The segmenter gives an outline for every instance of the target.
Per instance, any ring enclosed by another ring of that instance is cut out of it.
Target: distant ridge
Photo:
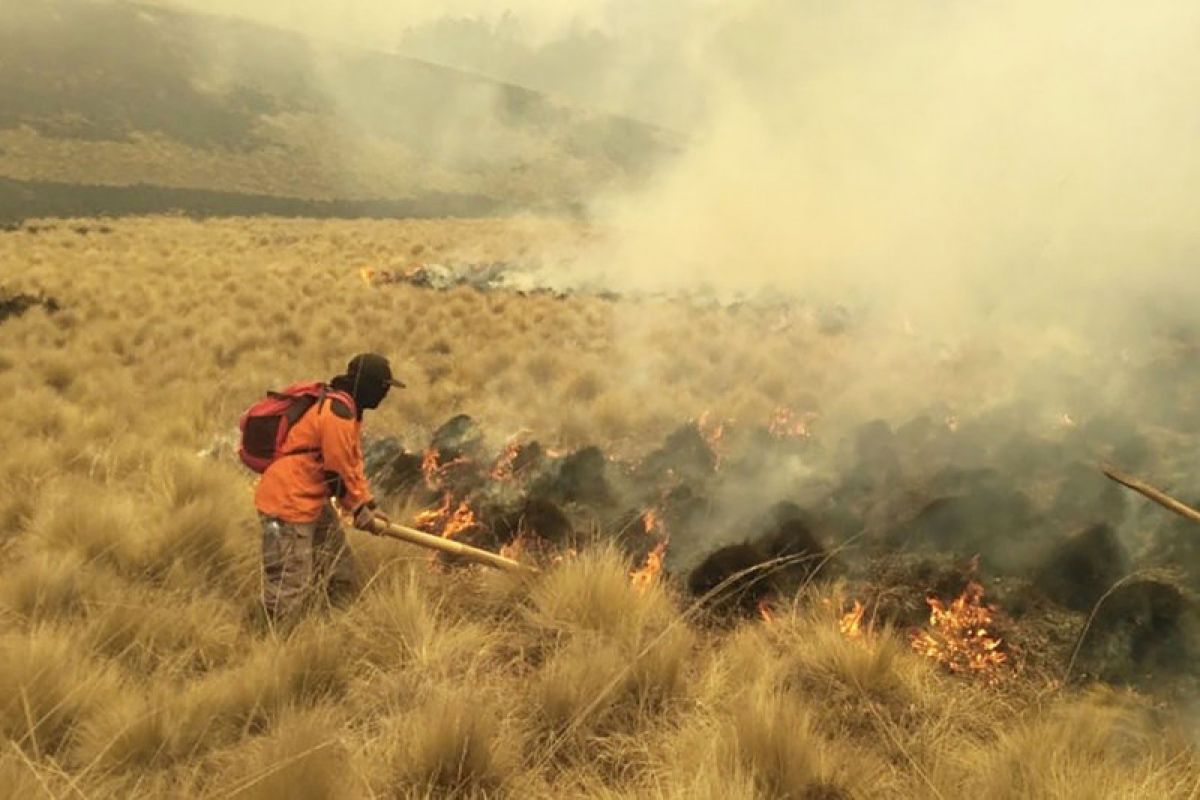
[[[255,23],[126,2],[95,3],[84,0],[41,0],[9,10],[0,21],[0,179],[0,207],[10,216],[15,204],[32,203],[21,216],[78,206],[114,214],[168,200],[194,208],[295,208],[340,214],[389,208],[440,216],[447,209],[577,208],[597,191],[639,183],[680,145],[677,135],[627,118],[572,109],[534,91],[398,55],[314,43],[299,35]],[[72,202],[63,186],[84,186]],[[97,187],[132,187],[130,192],[102,191]]]

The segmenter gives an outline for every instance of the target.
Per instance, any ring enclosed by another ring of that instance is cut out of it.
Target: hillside
[[[381,214],[443,215],[464,207],[477,214],[527,207],[559,210],[572,207],[599,190],[636,181],[674,146],[667,132],[631,120],[570,109],[538,93],[412,59],[315,43],[294,34],[232,19],[182,13],[128,3],[51,0],[12,8],[0,23],[0,179],[0,209],[11,220],[15,196],[35,214],[105,212],[110,198],[119,210],[130,204],[128,188],[112,197],[93,190],[83,205],[62,200],[63,186],[138,187],[146,192],[143,211],[198,207],[211,214],[212,193],[344,202],[385,201],[402,204]],[[355,216],[359,209],[302,205],[299,214]],[[233,213],[282,211],[258,201],[229,201]]]

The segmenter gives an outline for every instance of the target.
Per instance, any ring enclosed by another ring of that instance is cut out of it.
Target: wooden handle
[[[374,533],[427,548],[462,557],[474,562],[509,571],[536,574],[537,569],[496,553],[394,523],[384,524],[376,520],[372,525]]]
[[[1103,473],[1111,479],[1139,493],[1162,506],[1194,522],[1200,523],[1200,512],[1157,489],[1131,476],[1127,475],[1109,467],[1102,467]]]

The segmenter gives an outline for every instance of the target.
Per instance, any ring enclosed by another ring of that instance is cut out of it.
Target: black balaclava
[[[404,387],[403,383],[393,378],[390,366],[383,356],[372,353],[358,354],[350,361],[344,374],[334,377],[329,383],[333,389],[345,392],[353,398],[360,417],[363,410],[376,408],[388,394],[389,389],[393,386]]]

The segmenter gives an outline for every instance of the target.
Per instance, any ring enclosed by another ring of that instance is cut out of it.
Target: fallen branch
[[[538,569],[492,552],[394,523],[384,524],[377,523],[374,530],[377,534],[458,556],[474,562],[513,572],[536,573]]]
[[[1196,523],[1200,523],[1200,512],[1163,492],[1131,476],[1127,475],[1109,467],[1101,467],[1103,473],[1111,479],[1139,493],[1158,504]]]

